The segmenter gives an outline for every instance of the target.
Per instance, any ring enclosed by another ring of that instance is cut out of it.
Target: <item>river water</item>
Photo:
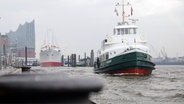
[[[93,93],[90,95],[90,99],[96,103],[99,104],[184,104],[184,66],[156,66],[156,70],[153,71],[152,75],[148,76],[115,76],[103,74],[94,74],[93,72],[93,68],[89,67],[82,67],[72,68],[64,67],[50,68],[46,68],[36,67],[32,68],[32,72],[36,72],[36,73],[40,72],[43,73],[54,73],[61,72],[66,74],[67,76],[72,77],[84,77],[82,78],[91,77],[96,77],[103,81],[104,82],[104,86],[101,92],[97,93]]]

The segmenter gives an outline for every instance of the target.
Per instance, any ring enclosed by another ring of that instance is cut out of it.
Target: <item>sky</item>
[[[43,43],[48,30],[51,30],[55,41],[59,46],[61,48],[61,52],[65,55],[69,55],[75,53],[84,56],[85,51],[89,55],[92,48],[96,52],[101,46],[101,42],[105,37],[107,35],[112,35],[114,26],[122,19],[114,14],[115,5],[117,2],[121,3],[121,0],[0,0],[0,31],[2,35],[11,30],[16,31],[19,25],[19,24],[23,24],[26,22],[31,22],[34,18],[35,22],[36,42],[36,53],[37,59],[39,56],[40,48]],[[154,57],[158,57],[161,50],[165,49],[168,56],[173,57],[184,56],[184,46],[183,48],[184,40],[184,0],[125,0],[126,2],[130,2],[133,8],[133,14],[132,18],[138,19],[137,25],[139,26],[139,34],[144,35],[150,47],[152,56]],[[117,11],[120,12],[120,10]]]

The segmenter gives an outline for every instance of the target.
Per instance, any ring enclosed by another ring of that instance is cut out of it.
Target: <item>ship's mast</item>
[[[129,3],[125,4],[125,0],[122,0],[122,4],[118,3],[117,2],[116,6],[122,6],[122,14],[120,18],[121,18],[121,21],[124,25],[125,21],[125,18],[128,17],[132,16],[133,14],[133,10],[131,6],[131,14],[130,14],[126,16],[125,13],[125,6],[130,6],[132,5],[128,2]],[[137,19],[131,19],[134,24],[137,20],[138,21]],[[118,17],[118,13],[115,7],[115,11]]]
[[[122,0],[122,23],[126,22],[125,21],[125,15],[124,4],[124,0]]]

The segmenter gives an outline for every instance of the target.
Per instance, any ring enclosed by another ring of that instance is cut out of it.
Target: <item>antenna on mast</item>
[[[125,20],[125,12],[124,8],[125,4],[124,6],[124,0],[122,0],[122,21],[124,24]]]
[[[125,17],[129,17],[130,15],[126,16],[125,15],[125,6],[130,6],[132,5],[128,2],[126,5],[124,1],[125,0],[122,0],[122,4],[117,3],[115,6],[122,6],[122,23],[125,23]],[[132,7],[131,9],[131,14],[132,16]],[[115,10],[116,12],[118,11],[116,10]]]

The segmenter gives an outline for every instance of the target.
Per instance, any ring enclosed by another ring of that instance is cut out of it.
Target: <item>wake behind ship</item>
[[[52,67],[63,66],[63,62],[61,62],[61,54],[59,48],[54,45],[48,44],[49,45],[45,45],[41,48],[40,57],[40,66],[45,67]]]
[[[125,7],[124,0],[123,1],[122,5],[118,3],[116,6],[122,6],[123,11],[122,14],[122,22],[119,22],[117,26],[115,26],[114,30],[114,34],[112,35],[107,36],[102,42],[102,44],[101,48],[98,52],[97,57],[95,64],[95,70],[94,68],[95,73],[100,73],[113,74],[120,75],[118,74],[135,75],[147,75],[151,74],[154,69],[155,64],[151,61],[151,57],[149,48],[146,41],[143,36],[139,35],[137,32],[138,27],[134,24],[136,20],[132,19],[132,24],[127,21],[125,21],[125,17],[130,17],[130,14],[129,16],[125,16],[125,14],[124,5]],[[131,16],[133,11],[131,7]],[[130,6],[129,2],[126,6]]]

